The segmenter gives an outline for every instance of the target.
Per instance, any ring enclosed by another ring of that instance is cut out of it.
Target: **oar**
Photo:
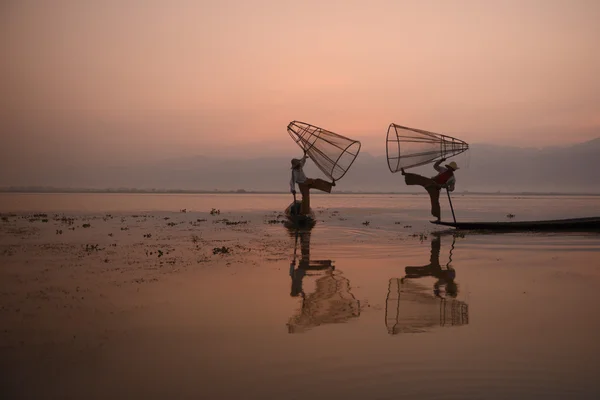
[[[448,188],[446,188],[449,201],[449,202],[451,209],[453,217],[454,223],[456,223],[455,213],[454,212],[452,203],[450,195]]]

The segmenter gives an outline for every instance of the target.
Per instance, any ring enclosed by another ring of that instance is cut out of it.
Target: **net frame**
[[[300,147],[304,152],[308,154],[315,164],[323,173],[334,181],[340,180],[348,171],[356,159],[360,151],[361,147],[360,141],[353,140],[338,134],[307,123],[295,120],[289,123],[287,128],[288,132],[292,138]],[[325,152],[314,145],[320,140],[322,140],[340,151],[339,155],[334,159],[328,156]],[[348,166],[342,167],[339,163],[344,155],[348,155],[352,158]],[[328,136],[350,143],[345,146],[340,146],[326,137]],[[319,157],[326,160],[332,165],[329,169],[322,165],[318,161]],[[336,172],[337,168],[343,173]]]
[[[464,141],[451,136],[399,125],[392,122],[388,128],[386,139],[386,156],[389,168],[392,173],[396,173],[402,168],[407,169],[416,167],[431,163],[439,159],[452,157],[462,153],[469,149],[469,145]],[[401,143],[417,143],[425,145],[430,145],[431,150],[421,151],[410,154],[403,155],[402,150]],[[412,158],[413,162],[402,163],[405,160],[410,161]]]

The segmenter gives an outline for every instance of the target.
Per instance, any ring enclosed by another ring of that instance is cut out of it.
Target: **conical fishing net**
[[[359,153],[361,145],[359,141],[353,140],[340,135],[303,122],[293,121],[288,126],[288,131],[290,135],[299,146],[307,153],[310,158],[319,168],[323,173],[334,181],[341,179],[349,169]]]
[[[398,172],[402,168],[406,169],[423,165],[434,162],[442,158],[448,158],[457,155],[469,149],[468,144],[461,140],[448,136],[422,130],[400,126],[392,123],[388,128],[386,144],[388,166],[392,173]]]

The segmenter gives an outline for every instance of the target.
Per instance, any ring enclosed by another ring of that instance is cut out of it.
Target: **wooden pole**
[[[454,223],[456,223],[455,213],[454,212],[452,203],[450,195],[448,188],[446,188],[449,202],[451,209],[453,217]]]

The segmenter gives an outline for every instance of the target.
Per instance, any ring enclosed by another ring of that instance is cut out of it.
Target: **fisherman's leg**
[[[405,176],[405,183],[408,185],[419,185],[425,187],[426,187],[433,184],[434,182],[431,178],[425,177],[417,174],[411,173],[405,173],[404,178]]]
[[[318,178],[316,179],[310,179],[310,178],[306,181],[310,181],[309,186],[316,189],[329,193],[331,193],[332,187],[332,183]]]
[[[308,215],[310,212],[310,195],[309,191],[310,187],[305,183],[303,183],[298,185],[300,189],[302,196],[301,207],[300,214],[304,215]]]
[[[437,186],[431,185],[426,188],[431,200],[431,214],[436,217],[438,221],[439,221],[441,217],[441,213],[439,200],[440,194],[440,190]]]

